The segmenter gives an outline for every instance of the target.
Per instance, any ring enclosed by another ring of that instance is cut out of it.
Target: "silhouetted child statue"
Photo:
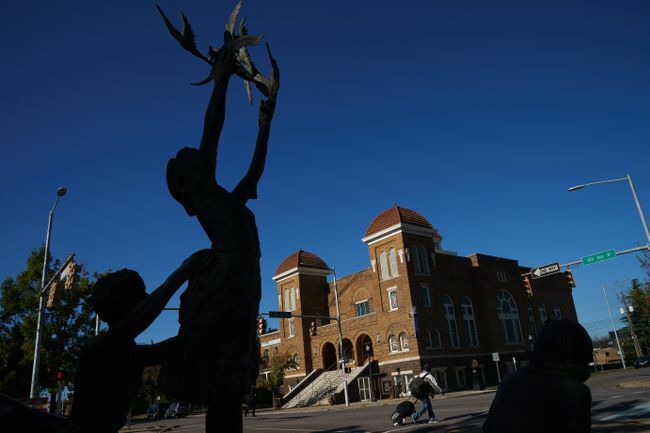
[[[589,364],[592,359],[592,342],[586,330],[578,323],[569,319],[551,320],[543,327],[532,352],[530,365],[506,376],[500,385],[483,428],[483,433],[586,433],[591,431],[591,394],[589,388],[583,383],[589,378]]]
[[[116,433],[124,424],[134,398],[140,386],[144,367],[151,365],[159,365],[175,345],[176,337],[151,345],[136,345],[134,339],[156,319],[171,297],[185,281],[192,279],[213,262],[216,255],[210,250],[201,250],[189,257],[167,279],[162,285],[150,294],[145,292],[145,284],[137,272],[126,269],[111,273],[97,280],[92,290],[89,301],[99,315],[109,326],[108,330],[89,340],[83,347],[78,361],[74,386],[74,401],[70,416],[66,419],[48,414],[36,412],[0,394],[0,433]]]
[[[200,53],[194,43],[194,35],[187,19],[183,15],[183,31],[175,29],[159,8],[170,32],[184,48],[211,66],[210,77],[199,84],[214,83],[205,116],[199,149],[184,147],[167,164],[167,180],[169,191],[190,216],[196,216],[211,243],[216,259],[211,266],[189,284],[188,289],[182,294],[179,318],[180,326],[176,347],[162,365],[159,380],[161,391],[169,396],[192,403],[207,404],[206,432],[225,431],[233,433],[242,431],[241,402],[258,375],[256,323],[261,295],[261,285],[259,261],[261,255],[255,217],[246,205],[248,200],[257,198],[257,185],[264,169],[271,122],[274,114],[279,83],[278,66],[267,48],[273,70],[271,80],[258,73],[245,47],[259,43],[259,38],[248,34],[242,23],[236,35],[235,24],[241,1],[234,10],[226,27],[223,46],[218,49],[210,49],[209,58]],[[225,116],[225,106],[228,84],[234,74],[253,84],[268,99],[260,102],[256,145],[248,171],[230,192],[218,184],[215,173],[217,166],[217,150]]]
[[[99,279],[94,285],[90,298],[90,302],[98,314],[108,325],[108,330],[92,339],[84,346],[79,357],[74,386],[74,400],[71,413],[60,433],[115,433],[122,427],[141,383],[143,370],[146,366],[160,364],[175,342],[175,337],[154,345],[136,345],[134,339],[154,321],[172,296],[185,281],[193,278],[214,260],[214,254],[209,250],[202,250],[195,253],[183,262],[181,266],[171,274],[163,284],[150,294],[146,294],[144,282],[137,272],[126,269],[111,273]]]

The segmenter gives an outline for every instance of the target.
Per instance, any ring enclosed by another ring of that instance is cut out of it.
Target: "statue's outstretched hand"
[[[272,120],[276,104],[277,96],[280,86],[280,75],[279,68],[276,61],[273,57],[270,50],[269,44],[267,42],[266,47],[272,67],[271,79],[265,77],[258,73],[253,81],[262,94],[268,98],[267,100],[261,100],[260,105],[259,118],[260,122],[269,122]]]

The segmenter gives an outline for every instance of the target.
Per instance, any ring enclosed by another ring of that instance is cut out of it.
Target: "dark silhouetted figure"
[[[542,329],[531,355],[530,364],[506,376],[500,385],[483,428],[483,433],[586,433],[591,431],[591,394],[589,389],[584,383],[589,377],[589,364],[592,359],[592,341],[584,328],[575,321],[567,319],[549,321]]]
[[[66,419],[48,414],[36,412],[0,394],[0,433],[116,433],[124,424],[133,400],[140,385],[144,367],[160,364],[174,346],[176,337],[151,345],[136,345],[134,339],[154,321],[172,296],[186,280],[193,278],[214,261],[216,255],[210,250],[202,250],[193,254],[158,288],[150,294],[146,293],[145,284],[137,272],[126,269],[111,273],[97,280],[92,290],[89,301],[97,313],[109,326],[108,331],[93,338],[83,347],[78,361],[74,387],[74,401],[70,416]]]
[[[256,328],[261,292],[259,239],[254,215],[246,206],[248,200],[257,198],[257,185],[264,169],[271,122],[274,113],[279,82],[279,70],[266,45],[274,73],[270,80],[262,76],[253,64],[245,47],[259,43],[259,38],[249,35],[243,25],[239,25],[239,34],[235,34],[235,24],[241,3],[234,10],[226,27],[223,47],[210,50],[209,58],[200,53],[194,44],[194,35],[184,15],[182,31],[175,29],[159,8],[171,35],[189,52],[211,65],[210,77],[198,84],[213,83],[212,94],[205,114],[203,132],[199,148],[183,148],[167,164],[167,180],[169,191],[190,216],[196,216],[211,243],[211,247],[217,258],[213,264],[192,281],[182,295],[179,318],[180,326],[176,347],[162,365],[159,380],[162,393],[191,403],[208,404],[206,432],[228,431],[233,433],[242,432],[241,402],[258,375]],[[246,83],[252,82],[268,100],[260,101],[257,139],[249,170],[232,191],[225,190],[216,180],[217,152],[220,134],[224,125],[226,94],[230,78],[234,75],[242,76]]]
[[[145,284],[137,272],[125,269],[105,275],[95,283],[89,300],[97,313],[108,325],[108,330],[92,339],[84,346],[79,357],[74,386],[75,391],[73,407],[61,433],[115,433],[123,426],[132,402],[141,383],[144,366],[160,364],[174,344],[175,337],[154,345],[136,345],[134,339],[152,323],[163,309],[171,297],[185,281],[194,277],[214,259],[214,253],[209,250],[202,250],[192,255],[158,288],[149,295],[145,290]]]
[[[245,400],[246,407],[244,411],[244,416],[247,416],[250,411],[253,417],[255,417],[256,405],[256,399],[255,388],[253,385],[250,389],[249,393],[246,395]]]

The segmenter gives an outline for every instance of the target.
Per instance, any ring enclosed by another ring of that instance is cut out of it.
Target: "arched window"
[[[433,336],[433,347],[438,348],[442,347],[442,343],[440,333],[438,329],[434,329]]]
[[[284,306],[283,311],[291,311],[290,302],[290,291],[289,289],[285,289],[284,292]]]
[[[506,344],[515,344],[522,343],[520,324],[516,304],[511,295],[506,290],[500,290],[497,295],[497,306],[498,314],[501,325],[504,340]]]
[[[554,320],[557,320],[562,318],[562,313],[560,307],[557,303],[554,302],[552,308],[552,316]]]
[[[466,296],[461,297],[461,310],[462,308],[464,322],[467,329],[469,340],[469,347],[478,347],[479,345],[475,319],[471,300]]]
[[[454,307],[452,299],[448,296],[444,295],[442,299],[443,301],[443,308],[444,314],[448,324],[450,339],[452,347],[458,347],[460,346],[457,327]]]
[[[411,249],[411,260],[413,264],[413,271],[416,273],[421,273],[420,260],[417,246],[412,246]]]
[[[408,338],[407,334],[404,332],[403,332],[399,334],[399,338],[400,348],[402,350],[407,350],[409,349]]]
[[[389,256],[390,276],[394,277],[398,276],[398,272],[397,257],[395,248],[390,248],[389,251]]]
[[[420,261],[422,273],[423,272],[428,274],[429,272],[429,267],[428,263],[427,252],[425,248],[424,247],[420,247]]]
[[[535,320],[534,315],[533,307],[531,303],[529,301],[527,304],[527,310],[530,328],[531,332],[531,336],[535,337],[537,334],[537,329]]]
[[[294,311],[296,308],[296,290],[295,288],[291,288],[290,291],[290,311]]]
[[[433,344],[433,338],[431,332],[427,329],[424,331],[426,332],[426,336],[427,348],[431,348],[434,347]]]
[[[399,345],[397,336],[393,335],[390,335],[388,339],[389,343],[389,351],[391,352],[395,352],[399,351]]]
[[[542,302],[538,302],[538,311],[540,319],[540,322],[543,327],[548,320],[548,316],[547,311],[545,306]]]
[[[386,252],[382,250],[380,253],[380,264],[381,276],[382,280],[387,280],[389,277],[389,270],[387,256]]]

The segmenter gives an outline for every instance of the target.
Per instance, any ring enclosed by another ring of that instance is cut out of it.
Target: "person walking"
[[[246,408],[244,412],[244,416],[247,416],[249,411],[251,412],[253,417],[255,417],[256,404],[256,400],[255,387],[251,386],[250,390],[246,397]]]
[[[426,409],[428,411],[429,419],[428,423],[438,423],[438,420],[435,415],[429,397],[430,394],[432,397],[435,391],[443,395],[445,394],[438,384],[434,376],[431,372],[431,367],[428,363],[423,366],[423,371],[415,378],[413,380],[410,386],[411,393],[416,397],[422,401],[422,406],[412,417],[414,423],[417,423],[417,421]]]

